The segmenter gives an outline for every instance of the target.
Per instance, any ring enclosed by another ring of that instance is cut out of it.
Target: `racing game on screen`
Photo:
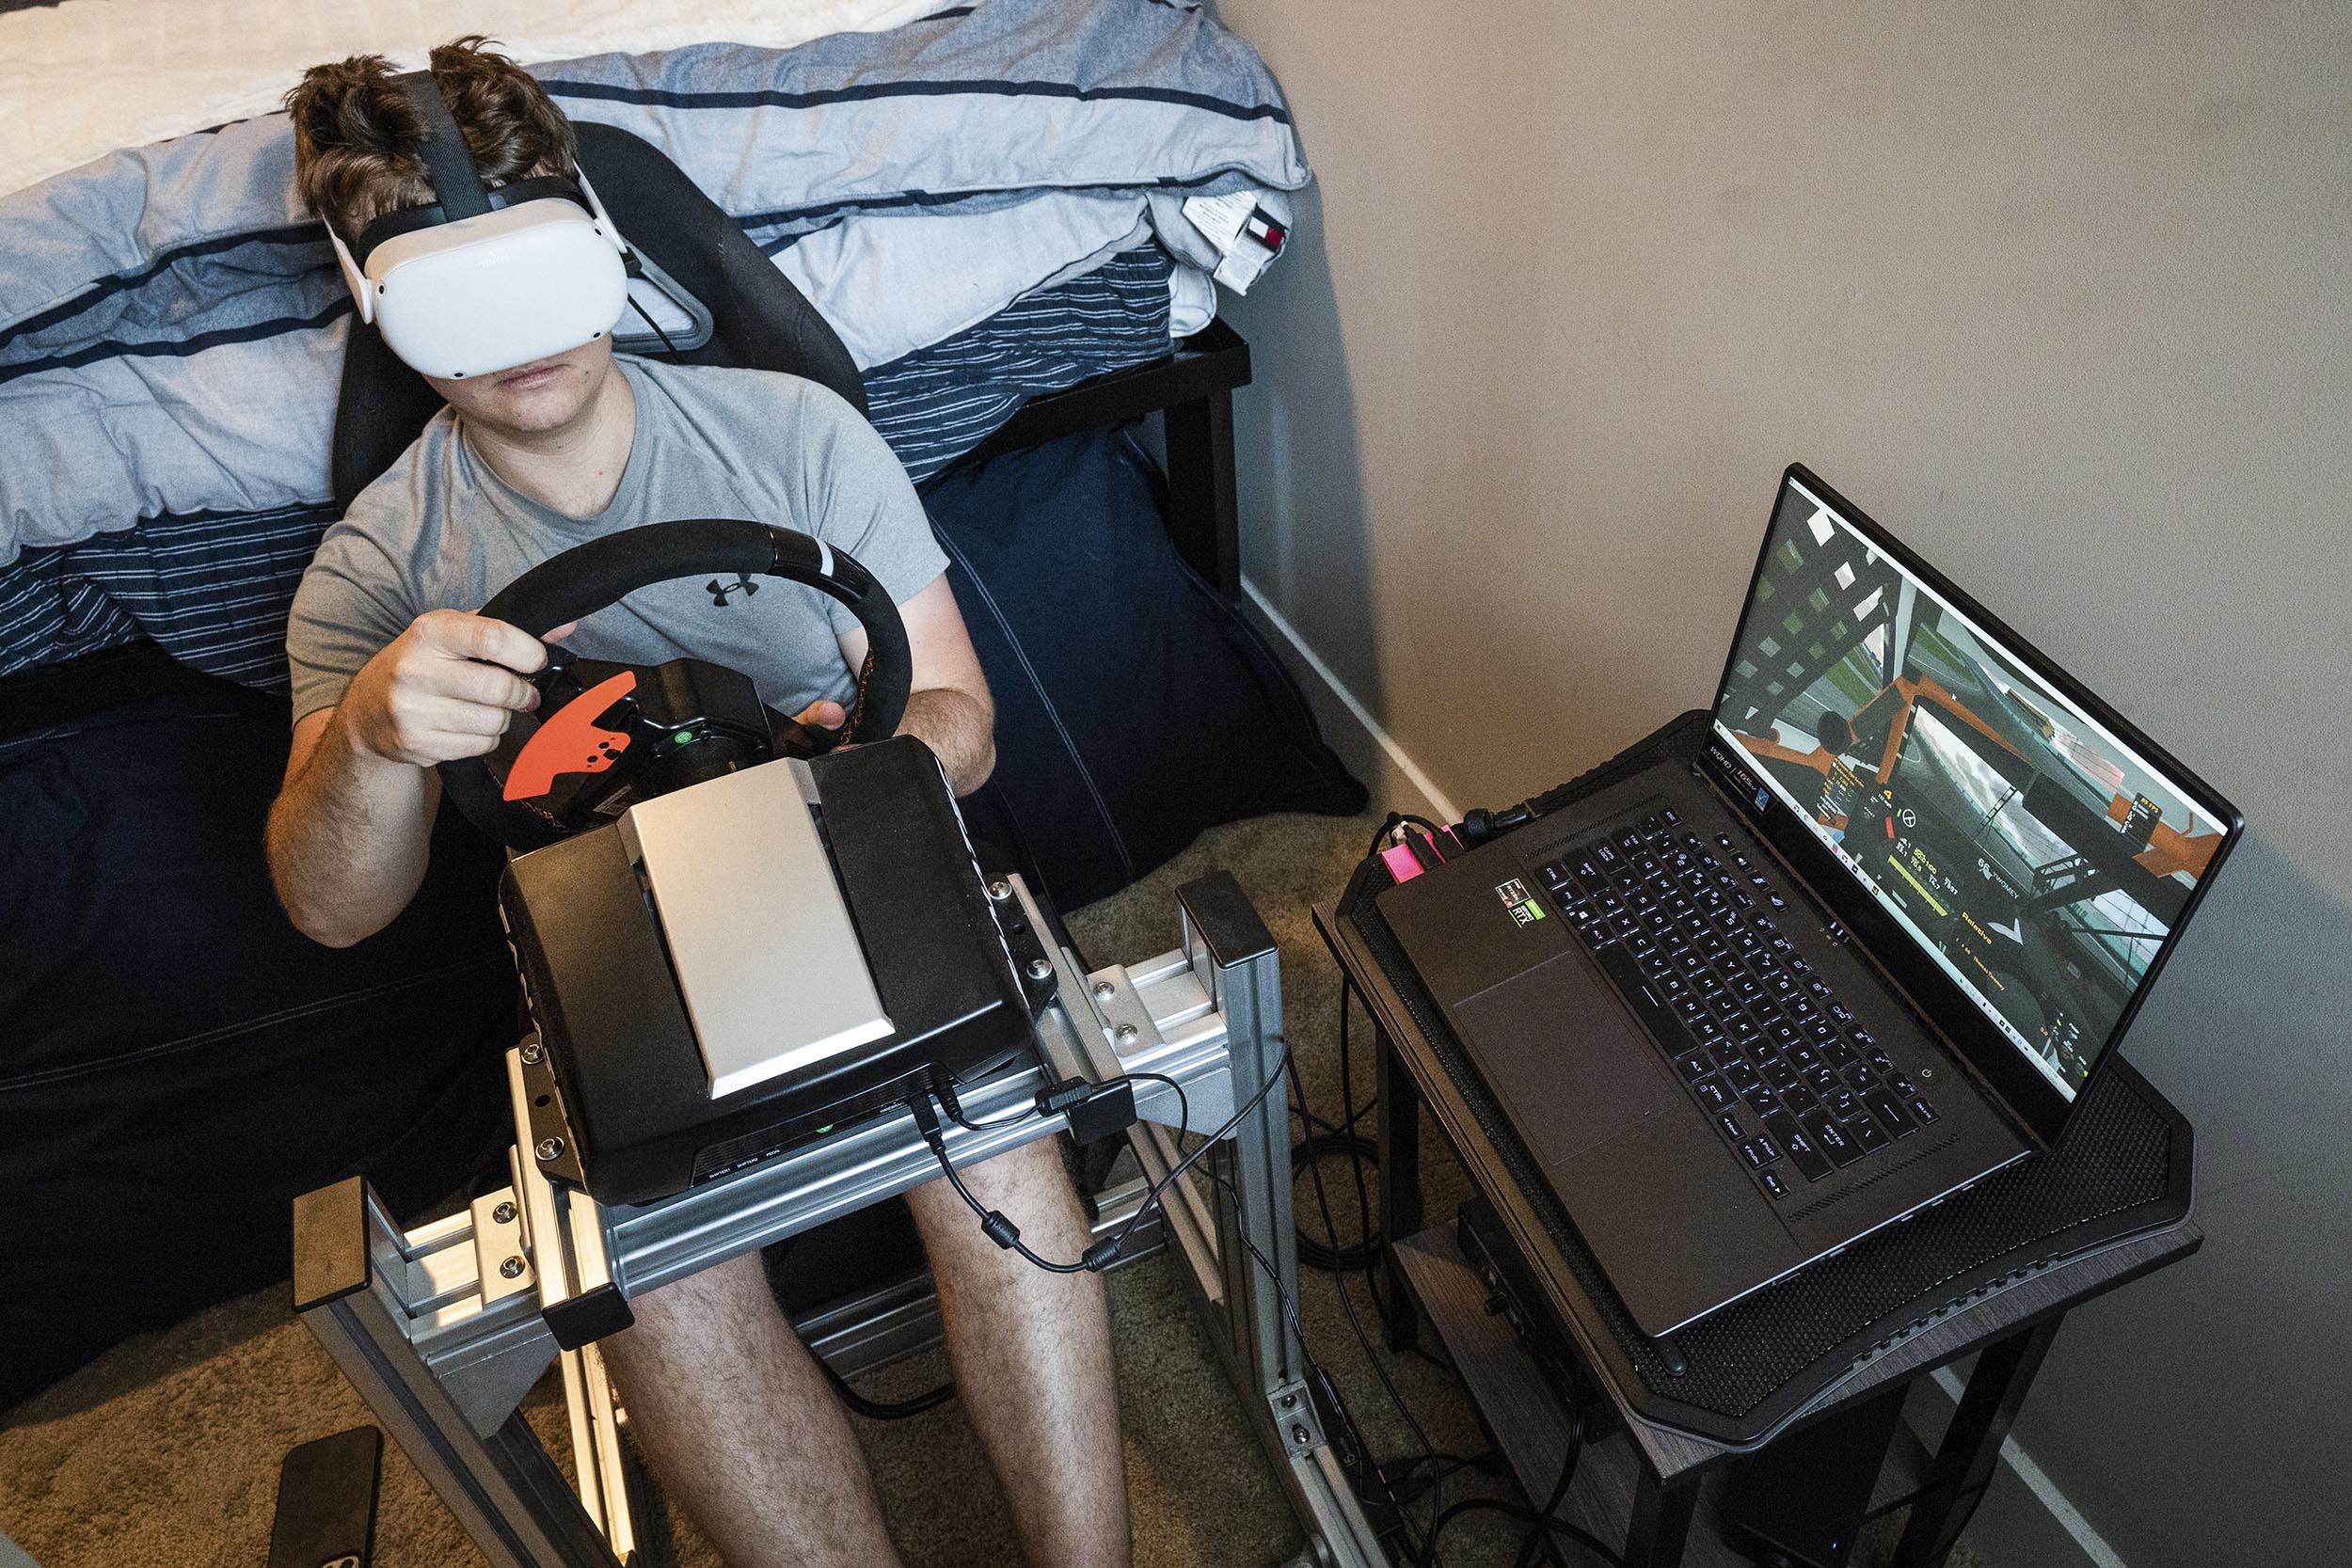
[[[2222,842],[2224,824],[1893,561],[1792,478],[1785,485],[1715,723],[1883,906],[2070,1099],[2079,1088]]]

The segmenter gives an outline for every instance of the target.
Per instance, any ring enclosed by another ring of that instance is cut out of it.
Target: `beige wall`
[[[1502,804],[1558,781],[1709,695],[1781,467],[1803,458],[2235,799],[2254,830],[2145,1016],[2131,1053],[2199,1123],[2204,1254],[2077,1317],[2020,1430],[2037,1456],[2134,1568],[2229,1560],[2315,1561],[2323,1539],[2341,1550],[2352,1364],[2316,1337],[2352,1291],[2352,1089],[2344,1021],[2352,1015],[2352,7],[1698,5],[1222,0],[1220,14],[1260,47],[1284,84],[1321,184],[1305,201],[1295,248],[1231,315],[1256,345],[1259,380],[1241,410],[1247,569],[1257,589],[1455,802]]]

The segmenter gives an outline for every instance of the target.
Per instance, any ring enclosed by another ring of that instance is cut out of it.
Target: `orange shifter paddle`
[[[596,773],[609,769],[631,742],[628,733],[601,728],[596,721],[638,685],[635,671],[625,671],[585,691],[544,721],[517,755],[507,775],[502,793],[505,801],[535,799],[551,789],[557,777],[568,773]]]

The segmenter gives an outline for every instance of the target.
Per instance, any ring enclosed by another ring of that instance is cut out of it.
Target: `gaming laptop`
[[[1786,471],[1699,755],[1666,759],[1380,894],[1377,905],[1397,941],[1643,1333],[1662,1336],[2056,1141],[2090,1074],[2120,1039],[2243,823],[2229,803],[1800,466]]]

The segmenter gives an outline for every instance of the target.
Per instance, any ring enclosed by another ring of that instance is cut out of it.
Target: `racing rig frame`
[[[627,1323],[626,1300],[933,1179],[938,1168],[908,1112],[898,1111],[650,1205],[615,1210],[545,1178],[531,1110],[546,1065],[535,1037],[508,1051],[507,1073],[517,1135],[509,1185],[473,1199],[467,1210],[404,1232],[359,1177],[302,1196],[294,1208],[294,1308],[495,1568],[628,1568],[642,1561],[641,1513],[621,1462],[623,1423],[594,1340]],[[1138,1081],[1129,1142],[1142,1176],[1099,1196],[1098,1237],[1117,1228],[1181,1157],[1177,1133],[1215,1132],[1284,1069],[1276,945],[1235,879],[1221,871],[1180,888],[1181,944],[1145,962],[1086,971],[1066,944],[1050,952],[1059,995],[1037,1020],[1042,1067],[1017,1065],[961,1093],[975,1128],[944,1128],[950,1157],[961,1166],[1063,1130],[1062,1116],[1008,1117],[1052,1080],[1153,1071],[1183,1085],[1189,1122],[1166,1085]],[[1286,1099],[1279,1084],[1163,1198],[1160,1240],[1179,1253],[1191,1299],[1308,1537],[1301,1568],[1367,1568],[1387,1560],[1331,1448],[1282,1297],[1296,1298],[1296,1266]],[[817,1353],[849,1372],[922,1345],[926,1305],[899,1294],[798,1325]],[[518,1407],[553,1361],[560,1364],[577,1484],[569,1485]],[[989,890],[1018,900],[1035,930],[1058,929],[1016,877]]]

